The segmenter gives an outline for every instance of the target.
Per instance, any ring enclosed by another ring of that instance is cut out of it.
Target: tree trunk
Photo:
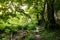
[[[52,29],[50,30],[55,30],[56,28],[56,24],[54,16],[54,0],[47,0],[47,16],[48,22],[46,23],[46,27],[45,28],[49,30]]]
[[[48,20],[50,24],[55,24],[54,12],[54,0],[49,0],[51,1],[48,0],[47,3],[47,11],[48,15],[47,13]]]

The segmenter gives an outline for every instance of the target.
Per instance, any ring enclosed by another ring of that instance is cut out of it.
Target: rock
[[[35,36],[34,40],[41,40],[40,35],[35,35]]]

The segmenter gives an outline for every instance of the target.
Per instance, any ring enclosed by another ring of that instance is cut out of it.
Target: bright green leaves
[[[8,30],[9,29],[10,30],[11,29],[11,30],[16,30],[19,27],[23,29],[28,29],[28,30],[34,29],[36,26],[37,25],[37,22],[38,20],[37,20],[37,14],[42,11],[43,8],[43,3],[45,3],[43,2],[44,0],[6,0],[4,1],[4,0],[0,0],[1,3],[0,3],[0,19],[2,20],[0,23],[2,24],[1,26],[3,30],[5,27],[8,26],[8,29],[5,29]],[[6,24],[6,25],[4,25],[4,27],[2,27],[3,26],[3,24]],[[7,30],[6,32],[8,32]],[[4,2],[2,3],[2,2]],[[6,23],[7,23],[7,24]]]
[[[15,16],[14,18],[8,19],[8,22],[11,24],[18,24],[18,20]]]
[[[0,24],[0,30],[4,30],[5,26],[4,24]]]

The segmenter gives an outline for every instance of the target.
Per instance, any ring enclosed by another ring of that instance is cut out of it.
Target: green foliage
[[[7,29],[5,29],[5,33],[8,34],[9,34],[11,30]]]
[[[34,36],[31,34],[27,36],[24,40],[34,40]]]
[[[0,30],[4,30],[5,33],[8,34],[14,31],[17,31],[17,30],[34,30],[37,25],[38,22],[37,15],[39,13],[43,10],[43,3],[44,3],[44,0],[0,0]],[[27,36],[27,38],[25,38],[25,40],[33,40],[32,35]],[[40,15],[39,16],[40,16]],[[28,39],[27,39],[28,38]]]
[[[56,0],[54,7],[55,5],[55,9],[56,13],[60,10],[60,6],[59,3],[60,5],[60,0]]]
[[[10,36],[11,31],[12,33],[19,30],[26,30],[30,31],[31,30],[35,30],[36,26],[38,26],[40,30],[38,31],[42,31],[40,34],[43,39],[43,40],[53,40],[54,37],[55,39],[54,35],[55,37],[55,32],[50,32],[44,31],[45,22],[43,20],[42,22],[42,18],[40,17],[42,17],[40,13],[41,13],[42,10],[43,12],[44,7],[44,3],[46,0],[0,0],[0,32],[4,33],[7,33],[5,34],[7,35],[3,34],[0,33],[0,40],[4,40],[2,39],[7,40],[3,38],[7,37],[8,34]],[[55,10],[57,13],[60,9],[60,0],[56,0],[56,3],[54,4]],[[28,34],[25,38],[24,40],[34,40],[34,35],[32,34]],[[36,25],[38,24],[38,20],[41,20],[40,22],[40,26]],[[50,3],[51,6],[51,1],[53,0],[47,0],[48,3]],[[37,18],[37,13],[38,15],[39,18]],[[47,9],[47,8],[46,7],[46,9]],[[42,14],[43,14],[43,13],[42,12]],[[46,14],[46,16],[47,16],[47,15]],[[45,16],[44,15],[44,17],[45,17]],[[51,38],[52,39],[50,39],[50,38]]]
[[[40,35],[42,39],[43,40],[55,40],[57,36],[58,32],[54,31],[49,31],[45,30],[41,32],[40,31]],[[56,33],[57,33],[57,34],[56,35]]]

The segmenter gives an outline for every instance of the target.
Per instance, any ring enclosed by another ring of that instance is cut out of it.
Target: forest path
[[[36,26],[36,30],[29,31],[27,30],[22,30],[18,31],[16,35],[13,35],[13,39],[11,36],[12,39],[10,40],[24,40],[28,35],[32,34],[32,35],[34,38],[34,40],[41,40],[39,32],[39,28],[37,27]]]

